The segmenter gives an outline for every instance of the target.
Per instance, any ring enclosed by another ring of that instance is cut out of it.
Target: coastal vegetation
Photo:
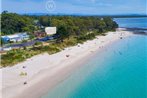
[[[50,26],[53,27],[57,27],[57,33],[54,35],[58,36],[57,38],[50,41],[44,42],[36,42],[33,46],[16,49],[11,50],[1,56],[1,66],[5,67],[11,65],[11,66],[18,63],[26,60],[26,59],[38,54],[42,53],[47,52],[50,54],[56,53],[62,50],[67,47],[77,45],[78,43],[82,43],[88,40],[92,40],[93,39],[98,35],[105,35],[106,32],[111,31],[115,31],[115,30],[118,26],[118,25],[113,19],[109,17],[105,17],[89,16],[47,16],[49,15],[41,16],[34,16],[24,15],[20,15],[13,13],[4,12],[1,14],[2,18],[2,27],[1,34],[4,35],[13,34],[17,32],[24,32],[26,31],[33,35],[33,32],[39,30],[45,30],[41,27],[46,27]],[[46,45],[44,45],[44,43],[49,43]],[[1,43],[2,45],[2,40]]]
[[[19,15],[15,13],[8,13],[7,11],[3,11],[5,12],[2,12],[1,17],[1,35],[7,35],[16,33],[20,32],[24,32],[28,31],[29,32],[34,32],[32,31],[36,30],[35,26],[33,22],[33,19],[30,17],[23,15]]]

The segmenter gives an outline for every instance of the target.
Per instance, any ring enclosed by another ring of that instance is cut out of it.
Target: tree
[[[113,24],[112,29],[114,30],[120,26],[114,21],[113,20]]]
[[[67,29],[68,27],[64,25],[62,25],[58,27],[57,32],[57,33],[59,36],[58,40],[62,41],[63,43],[64,38],[65,38],[69,37],[69,33]]]
[[[98,23],[96,24],[97,26],[97,28],[101,34],[102,33],[105,31],[106,25],[104,21],[101,20],[96,22]]]
[[[51,25],[50,20],[51,19],[47,16],[41,16],[39,20],[40,24],[44,26],[50,26]]]
[[[8,11],[6,10],[1,13],[4,14],[8,13]]]
[[[34,23],[32,18],[28,16],[20,15],[13,13],[3,12],[1,15],[1,31],[2,31],[4,35],[13,34],[18,32],[29,31],[33,31],[35,27]]]
[[[4,46],[2,45],[5,44],[2,38],[0,36],[0,46]]]
[[[107,31],[112,30],[116,30],[114,29],[118,27],[118,24],[114,21],[112,21],[114,20],[109,17],[104,17],[103,19],[106,25],[106,28],[105,28]]]

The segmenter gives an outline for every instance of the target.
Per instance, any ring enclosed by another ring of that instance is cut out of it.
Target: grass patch
[[[25,47],[21,49],[18,49],[9,51],[5,54],[1,55],[1,66],[4,67],[8,66],[12,66],[20,62],[22,62],[29,58],[33,57],[32,56],[46,52],[50,54],[53,54],[59,52],[65,48],[68,47],[77,45],[79,43],[83,44],[85,41],[94,39],[96,35],[104,35],[106,34],[102,33],[92,32],[94,33],[90,33],[85,35],[75,36],[71,36],[68,38],[64,39],[64,41],[59,43],[56,43],[55,39],[54,41],[48,41],[49,45],[43,46],[43,44],[41,42],[35,43],[35,45],[31,47]]]

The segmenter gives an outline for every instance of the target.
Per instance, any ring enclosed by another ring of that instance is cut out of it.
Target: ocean
[[[79,68],[71,75],[65,80],[59,84],[45,95],[41,97],[44,98],[147,98],[147,36],[143,35],[135,35],[115,42],[110,45],[105,47],[102,52],[97,53],[91,58],[87,61],[85,63],[82,67]]]
[[[147,30],[147,17],[143,17],[141,18],[114,18],[114,22],[115,20],[119,25],[119,27],[123,27],[132,28],[146,28]]]

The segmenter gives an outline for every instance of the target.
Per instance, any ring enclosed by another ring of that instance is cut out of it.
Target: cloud
[[[95,0],[91,0],[92,3],[95,3],[97,1]]]
[[[105,6],[106,7],[107,6],[108,7],[113,5],[107,2],[105,2],[99,1],[99,2],[96,0],[90,0],[93,4],[93,6]]]
[[[113,5],[109,3],[99,3],[96,5],[103,6],[108,6],[108,7]]]

